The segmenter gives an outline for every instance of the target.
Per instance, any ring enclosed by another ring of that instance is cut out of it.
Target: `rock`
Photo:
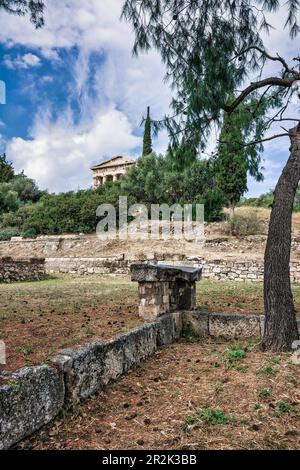
[[[34,367],[26,367],[11,375],[9,384],[0,387],[0,449],[6,449],[32,433],[55,418],[62,408],[64,403],[64,389],[63,376],[55,369],[44,365]]]

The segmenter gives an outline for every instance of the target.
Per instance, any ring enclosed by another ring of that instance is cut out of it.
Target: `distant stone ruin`
[[[42,258],[18,259],[14,259],[10,257],[2,257],[0,260],[0,282],[8,283],[12,282],[29,281],[35,281],[42,280],[46,277],[45,266],[45,260]]]

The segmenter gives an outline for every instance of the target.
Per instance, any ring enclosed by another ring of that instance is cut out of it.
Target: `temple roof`
[[[114,156],[116,157],[111,158],[91,167],[91,170],[94,170],[102,168],[111,167],[116,167],[124,165],[135,164],[136,160],[130,157],[118,156]]]

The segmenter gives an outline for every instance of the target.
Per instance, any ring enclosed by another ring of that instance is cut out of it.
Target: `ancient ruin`
[[[115,157],[100,163],[92,167],[91,168],[93,176],[93,187],[94,189],[108,181],[117,181],[127,172],[129,168],[133,166],[136,162],[133,158],[129,157],[119,156],[115,156]]]
[[[131,277],[132,281],[138,281],[139,285],[139,315],[146,320],[154,320],[163,314],[180,310],[189,310],[196,307],[196,281],[201,280],[202,268],[195,268],[180,266],[154,265],[147,264],[131,265]]]

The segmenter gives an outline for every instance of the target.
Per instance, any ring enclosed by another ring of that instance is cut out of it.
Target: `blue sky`
[[[13,17],[1,12],[0,17],[0,79],[5,81],[7,89],[7,105],[0,105],[0,147],[13,162],[17,171],[24,169],[26,174],[35,179],[42,188],[57,192],[91,186],[90,165],[117,154],[139,156],[141,148],[141,133],[140,122],[147,106],[151,106],[153,118],[160,118],[167,112],[171,96],[170,88],[163,82],[164,68],[159,57],[154,51],[134,59],[131,53],[133,35],[129,26],[119,20],[122,0],[50,0],[46,1],[45,28],[36,31],[27,18]],[[268,143],[264,154],[265,180],[262,184],[249,180],[249,195],[258,195],[273,187],[288,156],[288,142],[283,139]],[[279,13],[272,19],[277,28],[269,40],[270,52],[278,52],[291,57],[297,52],[297,40],[291,43],[281,26],[283,16]],[[163,132],[154,142],[156,152],[162,152],[167,148],[168,136]]]

